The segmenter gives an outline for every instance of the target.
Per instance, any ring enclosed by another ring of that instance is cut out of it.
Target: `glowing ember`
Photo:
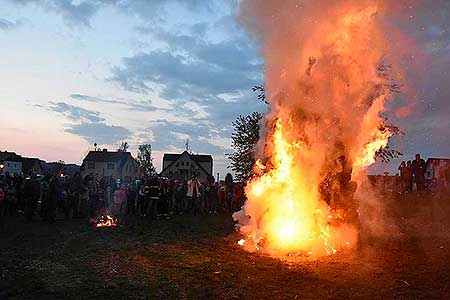
[[[257,31],[255,36],[262,36],[263,50],[265,61],[265,85],[269,106],[257,151],[254,178],[249,181],[246,188],[247,201],[242,210],[233,215],[244,238],[237,243],[250,251],[260,250],[273,255],[300,253],[311,255],[335,254],[339,249],[356,245],[359,226],[358,203],[354,196],[359,180],[368,166],[374,163],[377,151],[386,146],[392,133],[387,129],[380,114],[384,109],[384,102],[392,95],[389,86],[393,79],[382,72],[387,45],[380,16],[385,10],[384,1],[337,1],[333,4],[317,1],[305,1],[300,5],[295,1],[272,1],[242,0],[241,4],[242,18],[249,31]]]
[[[104,215],[106,216],[101,216],[95,223],[95,227],[113,227],[117,226],[117,222],[114,218],[109,215]]]

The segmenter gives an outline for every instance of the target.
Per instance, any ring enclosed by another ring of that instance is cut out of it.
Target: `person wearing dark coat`
[[[60,172],[58,172],[50,179],[49,186],[47,204],[47,211],[46,215],[47,221],[51,224],[55,223],[56,215],[57,202],[60,198],[63,192],[63,185],[61,181],[61,177]]]
[[[27,221],[31,221],[34,214],[36,210],[41,191],[40,190],[40,182],[39,182],[37,177],[33,175],[31,178],[27,178],[24,183],[23,192],[23,196],[25,203],[25,216]]]
[[[152,219],[156,219],[156,218],[158,211],[157,205],[160,200],[161,192],[160,188],[160,184],[157,178],[155,177],[154,177],[147,181],[148,193],[146,196],[146,200],[148,204],[148,208],[147,212],[149,217]]]
[[[135,182],[133,182],[129,184],[129,185],[126,192],[127,200],[127,205],[126,203],[127,209],[127,215],[135,215],[136,204],[137,194],[137,188]]]
[[[68,196],[69,199],[68,204],[68,217],[71,218],[74,216],[77,217],[80,215],[80,200],[81,196],[84,191],[85,188],[83,184],[83,180],[81,174],[77,171],[72,178],[69,183]]]
[[[421,191],[425,190],[425,181],[426,165],[425,160],[424,160],[420,157],[420,153],[415,155],[415,160],[412,162],[411,166],[414,177],[416,183],[417,191]]]

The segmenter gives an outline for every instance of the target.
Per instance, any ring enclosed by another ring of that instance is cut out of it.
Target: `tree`
[[[236,173],[236,178],[240,181],[247,181],[252,175],[255,158],[254,148],[259,139],[259,123],[262,118],[262,114],[258,112],[253,112],[252,114],[245,116],[240,115],[232,124],[234,128],[234,131],[231,136],[232,142],[233,153],[227,155],[231,162],[231,169]]]
[[[128,142],[122,142],[120,147],[117,150],[117,152],[127,152],[129,147],[129,146]]]
[[[156,175],[156,170],[153,164],[152,152],[151,145],[149,144],[144,144],[139,146],[138,154],[137,156],[137,160],[143,173],[145,177],[150,177]]]

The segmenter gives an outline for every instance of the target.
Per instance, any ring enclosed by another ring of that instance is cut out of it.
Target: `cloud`
[[[13,4],[25,5],[31,4],[42,7],[47,10],[52,11],[60,15],[64,21],[71,25],[80,25],[90,27],[90,23],[92,18],[101,8],[109,6],[114,7],[119,11],[139,17],[147,21],[150,19],[161,19],[160,16],[166,14],[169,6],[180,6],[187,11],[209,10],[212,6],[214,1],[210,1],[206,2],[202,0],[83,0],[79,1],[69,0],[6,0]]]
[[[206,41],[202,36],[180,35],[159,29],[154,33],[155,28],[141,29],[141,31],[153,35],[160,41],[167,45],[168,50],[156,50],[137,54],[133,56],[124,58],[121,65],[113,68],[113,75],[111,79],[127,90],[144,94],[158,89],[162,98],[172,101],[177,108],[183,107],[188,109],[184,115],[190,115],[194,118],[210,119],[212,123],[225,122],[231,123],[238,113],[250,113],[263,107],[250,92],[251,86],[262,83],[262,62],[255,59],[257,50],[244,36],[239,35],[214,43]],[[205,27],[203,24],[196,26],[195,27]],[[202,28],[201,32],[207,30]]]
[[[131,136],[130,130],[120,126],[110,125],[106,124],[104,119],[99,112],[87,110],[80,107],[62,102],[49,102],[50,106],[47,108],[51,111],[56,112],[61,114],[71,122],[66,125],[66,132],[79,136],[91,143],[105,144],[110,145],[122,140],[125,140]]]
[[[72,97],[70,98],[77,100],[90,102],[97,103],[101,102],[104,103],[119,104],[123,104],[123,102],[117,100],[101,99],[103,98],[94,97],[86,95],[78,94],[73,94],[69,96]]]
[[[200,142],[201,141],[205,141],[210,144],[221,148],[225,150],[231,150],[231,139],[228,137],[214,136],[211,136],[207,137],[199,137]]]
[[[10,21],[6,19],[0,18],[0,30],[9,31],[7,30],[12,30],[22,25],[22,22],[20,21]]]
[[[185,147],[186,138],[189,138],[191,148],[194,153],[208,153],[220,156],[224,154],[224,145],[229,136],[227,132],[219,129],[214,136],[209,133],[213,128],[207,123],[198,122],[196,123],[170,122],[163,120],[157,120],[151,124],[151,126],[146,130],[153,132],[151,141],[153,148],[157,151],[163,151],[171,148],[174,149],[181,149]]]
[[[79,124],[71,125],[65,130],[72,134],[77,135],[87,140],[88,142],[93,143],[110,145],[118,142],[119,141],[127,140],[130,137],[131,133],[128,129],[119,126],[109,125],[102,123],[83,123]]]
[[[8,0],[11,4],[26,5],[31,4],[42,7],[47,10],[55,12],[61,15],[62,19],[69,24],[76,25],[80,24],[86,26],[90,26],[90,21],[93,15],[98,11],[100,4],[104,4],[108,1],[99,1],[95,0],[91,1],[84,1],[62,0]],[[111,3],[117,2],[115,0],[111,0]]]
[[[84,109],[80,107],[69,104],[62,102],[49,102],[50,106],[49,105],[49,110],[63,114],[67,118],[72,121],[81,122],[97,122],[104,121],[104,118],[100,117],[100,113]]]
[[[142,101],[138,101],[126,99],[120,100],[104,99],[102,98],[79,94],[73,94],[69,96],[75,100],[88,102],[95,103],[104,103],[114,105],[118,105],[125,106],[125,110],[126,109],[133,111],[147,111],[145,112],[154,111],[171,111],[171,110],[161,107],[154,106],[151,100]]]

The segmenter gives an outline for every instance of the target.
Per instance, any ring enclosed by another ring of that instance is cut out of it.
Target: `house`
[[[208,176],[212,176],[213,172],[213,159],[211,155],[195,155],[188,152],[189,151],[185,151],[180,154],[172,154],[168,153],[164,154],[163,159],[163,169],[160,175],[166,177],[173,179],[179,179],[186,180],[190,178],[194,175],[197,175],[200,179],[205,180]]]
[[[127,180],[139,177],[140,173],[139,164],[132,156],[130,152],[111,152],[104,149],[101,151],[90,151],[85,158],[80,169],[82,176],[84,177],[90,174],[96,174],[100,177],[107,177],[111,176],[114,178],[119,178],[125,180]]]
[[[22,172],[22,157],[13,152],[9,152],[5,151],[4,152],[0,151],[0,175],[2,175],[8,173],[11,175],[17,174],[21,174]]]
[[[23,157],[21,158],[22,164],[22,171],[25,175],[36,174],[41,174],[43,173],[43,169],[41,161],[37,158],[31,158]]]
[[[426,168],[425,179],[430,180],[434,178],[436,179],[438,183],[444,185],[442,186],[447,186],[448,183],[449,185],[450,175],[450,159],[448,158],[429,158],[426,162]]]
[[[51,162],[47,163],[42,161],[41,163],[43,168],[43,171],[42,171],[44,175],[53,175],[57,172],[60,172],[65,175],[72,176],[76,173],[81,171],[80,170],[80,166],[79,166],[75,164],[67,164],[60,162]]]

